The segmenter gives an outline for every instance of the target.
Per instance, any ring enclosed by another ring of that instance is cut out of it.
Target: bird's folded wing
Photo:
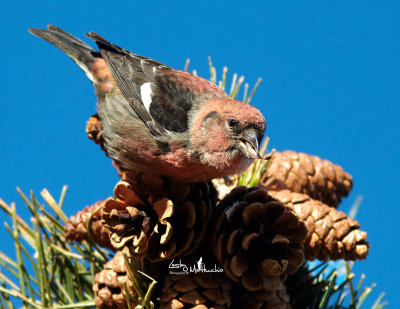
[[[147,126],[154,137],[167,136],[172,132],[179,133],[184,132],[188,130],[188,114],[191,109],[203,101],[217,97],[225,98],[228,97],[222,90],[208,81],[185,72],[175,70],[157,61],[138,55],[134,54],[107,41],[102,37],[96,33],[90,32],[87,36],[94,40],[97,44],[120,90],[129,103],[132,108],[140,118]]]

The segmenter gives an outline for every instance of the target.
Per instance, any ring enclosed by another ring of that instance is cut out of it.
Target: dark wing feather
[[[161,66],[168,69],[168,67],[156,61],[134,54],[107,41],[102,37],[96,33],[90,32],[87,36],[95,41],[99,47],[104,58],[119,88],[129,103],[132,108],[140,118],[144,122],[155,137],[166,134],[167,132],[164,128],[155,122],[144,105],[141,98],[140,87],[147,82],[153,82],[155,76],[147,66]]]
[[[147,126],[151,132],[156,137],[166,135],[170,132],[185,132],[188,128],[188,112],[195,106],[204,101],[214,98],[228,98],[225,92],[217,86],[206,80],[189,73],[175,70],[157,61],[141,56],[132,53],[107,41],[102,37],[96,33],[90,32],[87,36],[96,41],[107,64],[120,90],[131,106],[136,113]],[[141,87],[147,83],[152,97],[144,98],[149,102],[143,102]]]

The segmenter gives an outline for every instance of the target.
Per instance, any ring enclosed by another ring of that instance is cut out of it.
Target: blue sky
[[[211,55],[218,70],[227,64],[230,73],[236,72],[244,75],[251,85],[261,76],[263,81],[252,102],[267,118],[267,135],[271,138],[270,146],[279,150],[291,149],[320,156],[343,166],[354,178],[354,189],[341,207],[345,212],[360,193],[364,198],[358,217],[362,228],[368,232],[371,245],[370,255],[366,261],[356,263],[355,272],[367,274],[366,283],[376,282],[378,286],[371,299],[377,297],[379,291],[386,291],[389,308],[400,308],[397,258],[400,254],[398,218],[400,210],[396,203],[400,177],[398,159],[399,146],[400,58],[400,1],[205,1],[127,1],[115,3],[108,1],[45,1],[38,5],[33,2],[3,1],[0,5],[1,65],[0,162],[0,197],[8,202],[16,201],[20,212],[24,212],[23,205],[15,190],[16,185],[27,193],[32,189],[38,194],[46,186],[56,197],[65,183],[69,186],[66,202],[66,212],[71,215],[84,206],[110,195],[117,178],[110,161],[85,135],[85,122],[95,111],[95,96],[91,85],[79,68],[60,51],[28,33],[27,27],[44,27],[50,22],[82,38],[85,32],[96,31],[111,41],[132,51],[158,60],[176,68],[183,68],[186,58],[191,58],[191,64],[204,78],[209,76],[206,56]],[[2,238],[2,250],[13,250],[10,241]]]

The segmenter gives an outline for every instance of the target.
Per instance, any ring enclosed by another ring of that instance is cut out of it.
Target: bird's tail
[[[63,51],[85,72],[89,79],[93,82],[93,76],[90,70],[90,65],[94,62],[95,58],[101,57],[100,53],[79,39],[65,31],[57,27],[52,25],[48,25],[48,29],[29,28],[28,31],[33,34],[45,40],[59,48]]]

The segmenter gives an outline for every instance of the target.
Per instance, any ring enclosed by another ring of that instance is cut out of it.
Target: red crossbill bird
[[[259,154],[259,146],[265,132],[265,120],[260,111],[246,103],[232,99],[220,88],[209,81],[186,72],[173,69],[157,61],[132,53],[109,42],[96,33],[90,32],[87,36],[96,42],[100,51],[94,49],[79,39],[57,27],[49,25],[47,29],[28,29],[31,33],[49,42],[62,50],[83,70],[94,85],[98,100],[97,107],[102,126],[105,152],[108,156],[118,161],[123,169],[167,177],[190,182],[198,182],[231,175],[244,171]]]

